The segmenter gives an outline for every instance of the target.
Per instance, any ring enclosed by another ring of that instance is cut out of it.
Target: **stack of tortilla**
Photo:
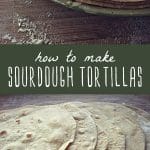
[[[150,1],[146,0],[74,0],[77,2],[90,5],[101,7],[107,8],[111,8],[126,9],[135,9],[139,8],[137,9],[145,8],[150,6]]]
[[[27,106],[20,108],[2,111],[0,111],[0,150],[150,150],[150,115],[144,111],[138,109],[123,105],[111,103],[93,102],[91,103],[73,102],[54,105],[38,106]]]

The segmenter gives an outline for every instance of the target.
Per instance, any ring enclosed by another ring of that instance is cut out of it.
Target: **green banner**
[[[150,93],[150,80],[149,82],[150,74],[150,54],[150,45],[58,45],[53,45],[49,46],[41,45],[1,45],[0,48],[0,94],[28,94],[35,93],[39,94],[46,93],[103,93],[116,93],[120,94],[131,93],[147,94]]]

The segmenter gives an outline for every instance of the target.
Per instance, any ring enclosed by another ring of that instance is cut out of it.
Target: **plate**
[[[129,1],[123,0],[87,0],[52,0],[53,1],[63,5],[70,8],[76,9],[89,13],[101,15],[100,14],[112,15],[127,16],[149,16],[150,14],[150,1],[140,0],[127,0]]]

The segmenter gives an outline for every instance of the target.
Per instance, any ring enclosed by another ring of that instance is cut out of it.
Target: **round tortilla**
[[[144,0],[113,0],[111,1],[122,2],[137,2],[146,1]]]
[[[111,119],[104,115],[104,113],[100,111],[98,107],[94,106],[93,105],[93,104],[84,103],[78,102],[73,103],[78,106],[78,107],[82,109],[86,109],[90,112],[91,112],[93,118],[97,126],[98,132],[98,137],[97,144],[95,150],[125,150],[125,136],[122,134],[120,129],[116,126],[115,127]]]
[[[20,109],[11,110],[10,113],[14,112],[15,116],[15,117],[11,113],[9,117],[9,111],[7,111],[6,119],[0,120],[0,149],[3,150],[40,150],[44,149],[57,150],[65,150],[68,146],[70,144],[74,141],[76,129],[76,123],[72,116],[64,109],[61,108],[57,106],[51,105],[53,106],[45,107],[39,107],[39,109],[33,107],[34,111],[32,111],[26,114],[20,116]],[[6,116],[2,112],[0,116]]]
[[[5,110],[0,111],[0,123],[3,122],[4,122],[10,119],[15,118],[17,119],[18,118],[28,115],[34,111],[37,110],[41,109],[41,106],[28,105],[26,106],[13,109]]]
[[[95,150],[96,145],[97,141],[97,130],[96,125],[91,115],[88,111],[79,109],[79,108],[74,105],[75,104],[69,103],[65,103],[61,105],[64,108],[70,113],[71,113],[77,124],[77,129],[75,139],[73,143],[68,146],[67,150]]]
[[[138,149],[143,150],[150,150],[150,115],[143,111],[135,108],[131,108],[118,104],[107,103],[99,102],[87,103],[75,102],[66,103],[57,105],[35,106],[28,106],[10,110],[4,111],[0,111],[0,150],[40,150],[44,149],[57,150],[84,150],[82,149],[91,150],[133,150]],[[146,136],[146,149],[145,148],[145,139],[144,132]]]
[[[95,103],[90,104],[94,107],[99,108],[99,111],[104,114],[113,121],[115,126],[120,128],[122,133],[125,135],[126,139],[126,150],[134,150],[136,149],[145,150],[145,136],[143,131],[140,125],[136,119],[137,119],[137,113],[128,108],[122,105],[118,104],[106,103],[102,103],[98,102],[96,103]]]
[[[150,114],[138,108],[137,108],[130,106],[126,106],[128,107],[136,112],[138,115],[137,121],[139,122],[146,136],[146,145],[145,150],[150,150]]]

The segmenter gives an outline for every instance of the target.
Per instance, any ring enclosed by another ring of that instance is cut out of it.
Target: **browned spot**
[[[26,116],[27,114],[27,112],[25,111],[23,111],[20,116]]]
[[[17,123],[20,124],[20,120],[16,120]]]
[[[21,131],[19,130],[16,132],[19,133]]]
[[[5,131],[1,131],[0,134],[0,136],[4,136],[7,135],[7,131],[3,130]]]
[[[42,122],[39,118],[38,121],[38,123],[41,123]]]
[[[28,133],[26,136],[27,138],[31,138],[32,136],[33,135]]]

